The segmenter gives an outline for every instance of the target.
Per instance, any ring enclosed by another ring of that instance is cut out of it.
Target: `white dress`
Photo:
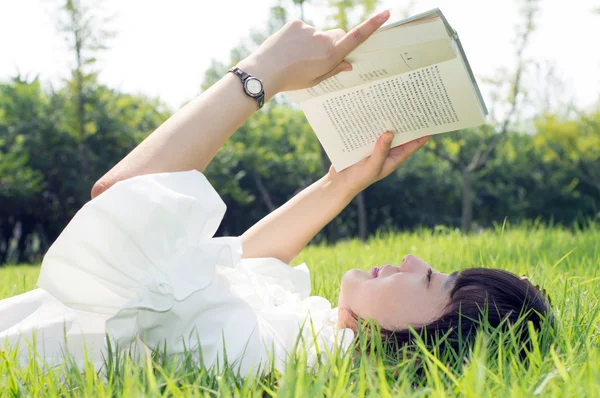
[[[139,176],[119,183],[85,205],[75,216],[44,257],[36,290],[0,301],[0,346],[16,350],[22,364],[27,363],[33,343],[41,362],[51,366],[63,363],[65,351],[82,366],[86,357],[98,366],[102,365],[107,349],[107,334],[114,349],[138,351],[166,343],[167,353],[200,352],[205,367],[222,366],[224,359],[243,375],[264,371],[271,367],[271,359],[278,370],[283,371],[287,357],[297,349],[307,350],[309,366],[315,365],[318,356],[337,349],[346,350],[354,337],[350,329],[335,329],[337,312],[325,298],[310,296],[310,279],[306,264],[292,267],[274,258],[242,259],[241,238],[213,238],[227,207],[201,172],[193,171]]]

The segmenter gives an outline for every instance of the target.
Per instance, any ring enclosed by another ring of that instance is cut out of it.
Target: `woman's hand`
[[[350,190],[349,195],[354,196],[359,193],[373,183],[382,179],[390,174],[428,141],[429,136],[424,137],[404,144],[390,150],[391,143],[394,135],[390,132],[386,132],[379,137],[377,141],[373,152],[371,156],[337,173],[332,165],[327,176],[332,181],[341,182],[341,185],[346,187]]]
[[[280,91],[288,91],[311,87],[332,76],[344,70],[351,70],[351,65],[343,59],[378,29],[389,18],[390,12],[386,10],[370,18],[347,33],[340,29],[325,31],[320,31],[300,20],[296,20],[288,23],[279,31],[270,37],[252,54],[237,65],[242,69],[262,79],[269,97]]]

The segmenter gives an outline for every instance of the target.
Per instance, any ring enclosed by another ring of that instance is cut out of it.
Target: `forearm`
[[[209,89],[193,100],[173,115],[96,183],[92,191],[93,198],[118,181],[144,174],[190,170],[194,169],[203,171],[223,144],[257,109],[256,101],[244,93],[239,78],[231,73],[228,73]],[[262,79],[265,90],[265,101],[278,91],[275,74],[266,67],[248,61],[244,66],[244,70]]]
[[[242,235],[243,253],[243,258],[274,257],[289,264],[317,233],[348,205],[354,196],[341,181],[332,180],[328,174],[305,189],[285,204],[261,220]]]
[[[242,235],[244,258],[265,257],[275,257],[287,263],[291,262],[313,237],[329,222],[347,206],[354,196],[373,183],[389,175],[409,157],[427,142],[428,136],[389,150],[394,135],[388,132],[382,135],[377,141],[371,156],[339,172],[331,168],[328,174],[304,190],[278,209],[260,221]]]

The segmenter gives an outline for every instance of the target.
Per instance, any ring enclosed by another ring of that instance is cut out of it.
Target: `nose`
[[[401,272],[409,272],[418,273],[427,272],[430,267],[427,263],[415,255],[409,254],[404,257],[400,266]]]

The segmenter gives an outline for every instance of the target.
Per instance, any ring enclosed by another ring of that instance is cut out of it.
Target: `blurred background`
[[[439,6],[459,34],[490,111],[487,125],[437,136],[391,176],[367,189],[314,240],[332,242],[353,237],[364,239],[379,230],[396,230],[426,227],[442,230],[456,228],[471,234],[498,224],[527,222],[557,224],[578,228],[600,221],[600,52],[596,41],[600,36],[600,1],[519,0],[407,1],[359,0],[258,0],[216,1],[201,0],[149,1],[135,0],[24,0],[0,2],[0,264],[37,261],[81,206],[89,200],[92,184],[182,105],[206,89],[290,19],[301,18],[320,29],[341,28],[348,30],[376,10],[391,9],[391,22]],[[229,207],[218,234],[237,235],[328,171],[329,163],[301,110],[281,94],[247,122],[222,149],[205,173]]]

